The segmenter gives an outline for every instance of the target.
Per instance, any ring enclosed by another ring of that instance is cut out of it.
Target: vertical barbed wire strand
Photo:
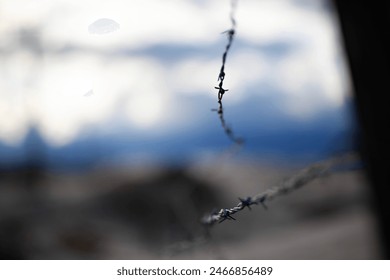
[[[213,111],[216,111],[219,117],[221,125],[224,131],[227,136],[231,141],[239,146],[240,146],[244,143],[244,139],[240,137],[237,137],[230,126],[228,126],[225,120],[223,108],[222,101],[219,101],[219,108],[217,109],[213,109]]]
[[[226,76],[225,69],[226,62],[229,51],[233,42],[236,31],[236,22],[235,15],[237,4],[237,0],[231,0],[230,15],[229,15],[231,23],[231,28],[223,33],[227,33],[228,41],[222,56],[222,63],[218,77],[219,82],[218,87],[214,87],[218,90],[218,102],[219,106],[218,109],[214,109],[211,111],[216,111],[219,117],[221,125],[225,133],[231,141],[239,147],[241,147],[244,141],[241,137],[237,137],[234,133],[230,126],[228,126],[225,120],[224,114],[224,110],[223,106],[222,101],[224,94],[229,90],[223,88],[225,76]]]
[[[235,15],[237,4],[237,0],[231,0],[231,7],[230,14],[231,28],[223,33],[226,33],[228,38],[228,42],[225,48],[225,50],[222,56],[222,66],[221,66],[218,78],[219,83],[218,87],[215,87],[215,89],[218,89],[218,102],[221,104],[223,96],[228,90],[223,88],[223,85],[226,73],[225,72],[225,68],[227,56],[233,42],[236,31],[236,24]]]
[[[296,190],[306,185],[316,179],[327,175],[334,169],[346,163],[352,163],[357,161],[357,156],[353,153],[322,161],[308,166],[279,184],[269,188],[265,191],[252,197],[246,197],[245,199],[239,198],[240,202],[236,206],[229,208],[223,208],[218,211],[211,214],[207,215],[202,218],[202,223],[206,225],[211,225],[222,222],[226,220],[236,220],[233,216],[234,214],[247,208],[251,209],[251,205],[262,205],[266,210],[267,208],[266,203],[282,195],[284,195]]]

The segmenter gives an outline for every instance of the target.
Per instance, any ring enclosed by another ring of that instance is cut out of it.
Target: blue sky
[[[227,36],[220,33],[230,28],[229,15],[230,1],[151,1],[85,1],[61,0],[47,1],[7,0],[0,0],[0,36],[5,39],[0,42],[0,57],[2,64],[0,79],[0,152],[2,164],[23,161],[25,148],[39,138],[53,164],[60,162],[92,162],[99,159],[128,161],[132,159],[171,160],[191,159],[200,155],[217,153],[230,145],[217,116],[211,109],[217,107],[217,94],[215,88]],[[239,0],[236,14],[237,34],[227,59],[225,85],[229,90],[224,99],[225,118],[229,126],[246,141],[242,154],[254,157],[286,155],[296,158],[329,153],[346,146],[354,130],[351,88],[340,43],[337,22],[326,1],[262,0]]]

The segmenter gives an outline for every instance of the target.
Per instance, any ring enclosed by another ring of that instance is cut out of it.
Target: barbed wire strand
[[[214,88],[218,90],[218,102],[219,106],[218,109],[212,109],[212,111],[216,111],[219,117],[221,125],[225,133],[232,142],[239,148],[243,145],[244,141],[241,137],[237,137],[234,133],[231,127],[227,125],[224,115],[224,110],[222,102],[223,95],[229,90],[223,88],[224,80],[226,75],[225,68],[227,56],[233,42],[236,31],[236,24],[235,15],[237,4],[237,0],[231,0],[230,17],[231,24],[231,28],[223,33],[226,33],[228,37],[228,41],[224,52],[222,56],[222,65],[218,76],[219,86]]]
[[[356,162],[357,156],[353,153],[336,157],[312,164],[293,175],[279,184],[272,187],[261,193],[251,197],[239,198],[240,202],[235,206],[231,208],[223,208],[218,211],[205,216],[202,218],[201,222],[206,225],[211,225],[222,222],[226,220],[237,220],[232,216],[240,211],[244,210],[246,208],[251,209],[251,205],[262,205],[266,210],[267,208],[266,203],[282,195],[284,195],[296,190],[306,185],[316,179],[329,174],[331,170],[343,164],[347,163]]]
[[[230,14],[231,28],[223,33],[226,33],[228,37],[228,42],[225,48],[225,50],[222,56],[222,66],[221,66],[218,78],[219,83],[218,87],[215,87],[215,89],[218,89],[218,102],[221,104],[223,96],[228,89],[224,89],[223,86],[224,81],[225,77],[225,67],[227,56],[233,42],[236,31],[236,24],[235,15],[237,4],[237,0],[231,0],[231,7]]]
[[[232,142],[236,144],[240,147],[244,143],[244,139],[240,137],[237,137],[230,126],[228,126],[225,120],[223,107],[222,102],[223,101],[219,101],[219,108],[217,109],[212,109],[212,111],[216,111],[219,117],[221,125],[225,133]]]

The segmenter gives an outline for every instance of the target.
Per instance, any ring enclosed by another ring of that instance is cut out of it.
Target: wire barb
[[[239,199],[241,202],[241,206],[243,210],[246,206],[249,210],[252,210],[250,206],[253,204],[259,204],[256,202],[251,200],[253,199],[250,197],[248,197],[244,199],[240,198]]]
[[[228,209],[221,209],[220,213],[219,214],[221,218],[219,222],[220,223],[221,223],[226,220],[236,220],[235,218],[231,216],[230,212],[232,212]]]

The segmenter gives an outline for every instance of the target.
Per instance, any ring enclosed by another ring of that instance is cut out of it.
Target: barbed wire
[[[223,85],[226,74],[225,72],[225,68],[227,56],[233,42],[236,31],[236,26],[235,13],[237,5],[237,0],[231,0],[230,18],[231,24],[231,28],[223,33],[226,33],[228,37],[228,41],[224,52],[222,56],[222,65],[218,77],[219,85],[214,89],[218,89],[218,102],[219,106],[218,109],[211,109],[218,114],[220,121],[222,127],[225,133],[232,142],[240,148],[243,145],[244,141],[241,137],[237,137],[234,133],[231,127],[227,125],[224,115],[224,111],[222,101],[223,95],[229,90],[223,88]]]
[[[236,31],[236,26],[235,13],[237,5],[237,0],[231,0],[230,21],[231,19],[231,28],[223,33],[226,33],[228,37],[228,42],[225,48],[225,50],[222,56],[222,65],[218,76],[218,80],[219,82],[218,87],[215,87],[215,89],[218,89],[218,102],[221,104],[223,96],[228,90],[223,88],[223,85],[226,73],[225,72],[225,67],[227,56],[233,42]]]
[[[225,134],[227,135],[230,140],[239,146],[242,146],[244,142],[244,139],[235,135],[231,127],[227,125],[227,124],[224,117],[224,113],[222,101],[219,101],[219,108],[217,109],[212,109],[212,111],[216,111],[219,117],[221,125],[224,130]]]
[[[251,197],[239,198],[240,202],[236,206],[229,208],[223,208],[202,218],[201,222],[206,225],[212,225],[216,223],[220,223],[226,220],[236,220],[233,216],[234,214],[247,208],[251,210],[251,206],[256,205],[262,205],[264,209],[268,209],[266,203],[278,197],[289,193],[300,188],[316,179],[327,175],[331,170],[341,166],[343,164],[354,162],[356,162],[357,156],[353,153],[351,153],[312,164],[293,175],[279,184],[272,187],[261,193]]]
[[[338,167],[344,163],[356,160],[356,154],[348,154],[312,164],[301,170],[287,179],[276,185],[271,187],[265,191],[251,197],[239,198],[239,202],[236,206],[229,208],[223,208],[205,216],[201,219],[201,223],[205,226],[203,233],[199,233],[199,236],[191,240],[172,243],[166,250],[166,254],[170,256],[175,255],[181,252],[191,250],[212,243],[212,235],[210,226],[228,220],[236,220],[235,214],[247,208],[251,210],[251,206],[256,205],[262,205],[263,209],[268,209],[267,203],[272,200],[282,195],[287,194],[304,186],[318,178],[322,177],[336,171]],[[231,128],[227,124],[224,117],[224,110],[222,102],[223,96],[229,90],[223,88],[224,79],[226,75],[225,70],[226,58],[233,42],[236,31],[236,24],[235,15],[237,0],[232,0],[231,5],[230,18],[232,25],[231,29],[224,32],[228,34],[228,42],[222,57],[222,64],[218,78],[219,86],[214,88],[218,90],[218,109],[212,109],[212,111],[216,111],[220,119],[221,125],[229,139],[235,144],[232,148],[240,148],[245,141],[241,138],[236,136]]]

